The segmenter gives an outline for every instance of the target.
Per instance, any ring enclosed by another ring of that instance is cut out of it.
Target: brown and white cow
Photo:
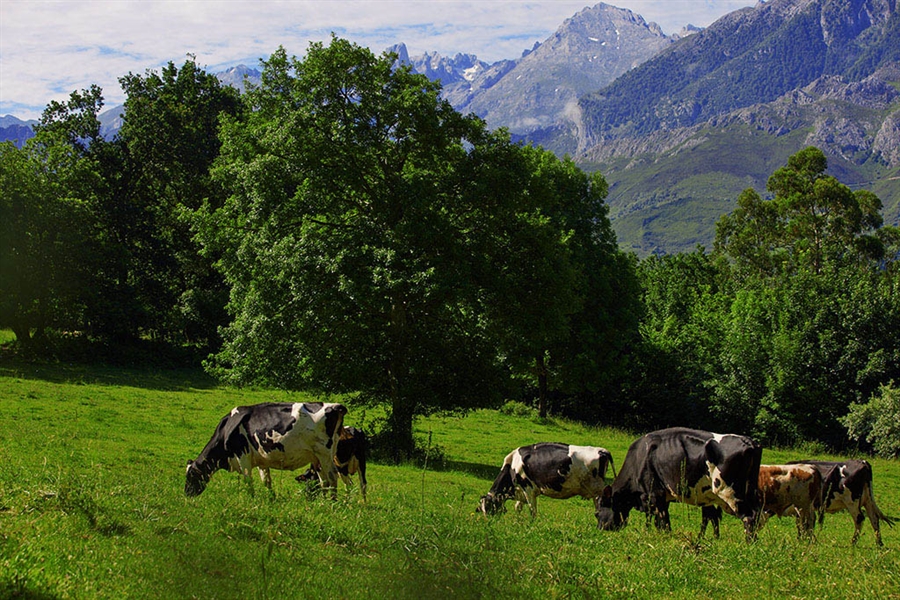
[[[615,477],[615,469],[610,452],[603,448],[586,446],[577,446],[560,443],[545,442],[517,448],[506,456],[499,474],[488,493],[481,498],[476,511],[488,515],[493,515],[504,511],[505,501],[516,498],[516,511],[521,511],[523,504],[528,504],[533,519],[537,514],[537,496],[542,495],[556,499],[566,499],[577,496],[595,500],[605,487],[607,466],[611,466]]]
[[[220,469],[241,472],[249,479],[251,469],[257,468],[266,486],[271,489],[270,469],[293,470],[312,464],[319,468],[319,475],[324,487],[336,494],[337,473],[333,458],[343,426],[343,419],[348,410],[340,403],[268,403],[237,407],[221,419],[213,435],[198,457],[187,462],[185,492],[187,496],[198,496],[203,492],[212,475]]]
[[[711,520],[717,537],[722,509],[743,521],[748,541],[754,538],[759,504],[757,490],[762,448],[750,438],[734,434],[717,434],[706,431],[684,428],[670,428],[649,433],[634,441],[630,447],[617,477],[596,502],[596,514],[600,530],[619,530],[626,527],[630,510],[636,509],[646,513],[648,525],[652,516],[658,529],[670,530],[669,503],[675,501],[699,506],[702,510],[701,536]]]
[[[761,529],[769,517],[773,515],[781,517],[787,514],[796,517],[798,537],[808,537],[812,536],[816,520],[816,514],[822,504],[823,492],[823,478],[814,466],[805,464],[790,464],[788,465],[760,465],[758,487],[762,508],[759,526]]]
[[[812,465],[819,471],[823,480],[823,508],[819,518],[821,524],[824,520],[824,512],[832,513],[847,510],[854,521],[855,529],[852,539],[853,545],[858,541],[864,519],[868,517],[875,533],[877,545],[883,546],[880,529],[881,520],[892,527],[895,520],[884,515],[875,503],[872,486],[873,476],[871,465],[864,460],[831,461],[805,460],[792,462]]]
[[[346,486],[350,487],[352,483],[350,476],[359,473],[360,489],[363,500],[366,499],[367,482],[366,475],[366,459],[367,439],[364,432],[354,427],[344,427],[341,433],[333,460],[339,474]],[[314,466],[294,479],[302,483],[320,479],[317,470]]]

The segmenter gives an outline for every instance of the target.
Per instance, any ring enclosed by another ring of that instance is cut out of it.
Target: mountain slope
[[[666,36],[658,26],[629,11],[602,3],[583,10],[564,22],[552,36],[519,60],[511,70],[492,86],[472,96],[468,102],[454,105],[461,111],[475,113],[484,117],[490,127],[506,127],[515,134],[528,135],[536,131],[557,128],[572,129],[579,122],[578,97],[608,84],[620,75],[637,66],[674,42],[675,36]],[[563,149],[573,151],[574,147]]]
[[[810,144],[820,147],[829,156],[829,172],[853,187],[866,187],[882,197],[886,222],[896,224],[900,218],[900,39],[896,0],[775,0],[727,15],[699,34],[681,41],[599,91],[581,98],[584,119],[579,160],[586,168],[601,170],[610,184],[611,216],[621,244],[640,253],[690,251],[696,244],[711,246],[716,219],[733,209],[740,191],[750,186],[764,193],[767,177],[797,151]]]
[[[774,0],[728,14],[700,33],[686,38],[600,91],[585,96],[579,101],[583,112],[584,143],[588,145],[626,135],[643,135],[662,129],[689,126],[742,107],[773,101],[787,92],[804,86],[824,75],[841,75],[857,81],[869,76],[880,66],[900,59],[900,18],[896,10],[896,0]]]
[[[29,139],[34,136],[32,127],[38,123],[36,120],[24,121],[12,115],[0,116],[0,142],[10,141],[19,148]]]

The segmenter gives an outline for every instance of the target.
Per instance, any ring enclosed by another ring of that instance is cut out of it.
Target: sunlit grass
[[[183,495],[185,461],[198,455],[220,417],[237,404],[306,398],[282,392],[225,389],[207,385],[197,374],[82,369],[65,381],[70,371],[5,369],[0,365],[0,592],[0,597],[119,598],[268,598],[273,597],[460,598],[635,597],[639,598],[760,597],[870,598],[900,595],[899,531],[884,530],[885,549],[877,549],[868,523],[857,547],[851,547],[852,524],[846,514],[830,515],[813,543],[797,541],[793,521],[772,519],[754,545],[745,544],[740,522],[726,516],[720,540],[697,540],[701,514],[693,507],[673,504],[673,531],[668,535],[645,529],[641,515],[632,512],[630,526],[618,533],[598,531],[590,501],[540,499],[538,519],[514,511],[490,520],[473,512],[479,496],[488,490],[504,456],[515,446],[550,440],[607,446],[619,467],[635,434],[481,410],[464,417],[432,417],[418,422],[417,436],[431,443],[427,465],[370,464],[368,503],[342,485],[337,502],[307,492],[289,473],[274,472],[274,494],[255,481],[252,487],[235,474],[218,473],[202,496],[190,500]],[[876,497],[884,513],[900,516],[900,467],[893,461],[874,460]],[[795,457],[790,451],[765,451],[764,462],[781,462]],[[359,425],[364,413],[349,401],[349,425]]]

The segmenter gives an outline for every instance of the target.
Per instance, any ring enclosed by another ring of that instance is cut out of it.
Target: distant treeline
[[[264,63],[261,84],[241,95],[190,61],[119,80],[127,96],[123,127],[113,141],[100,136],[101,90],[95,86],[47,107],[33,138],[20,150],[9,142],[0,146],[0,326],[14,330],[22,356],[69,358],[77,342],[116,352],[147,340],[201,354],[207,369],[225,383],[356,394],[362,402],[387,405],[389,415],[380,432],[399,457],[414,453],[413,418],[434,412],[494,406],[511,399],[532,403],[541,411],[638,429],[683,425],[750,434],[768,444],[815,440],[834,447],[871,440],[871,418],[860,426],[847,415],[893,394],[900,371],[900,232],[881,223],[879,199],[866,190],[854,191],[826,174],[825,156],[814,147],[801,151],[770,177],[767,200],[751,189],[740,196],[734,212],[719,221],[714,249],[641,260],[618,249],[607,214],[605,180],[543,150],[517,144],[476,117],[461,115],[439,97],[440,85],[337,37],[328,45],[312,44],[302,61],[279,49]]]

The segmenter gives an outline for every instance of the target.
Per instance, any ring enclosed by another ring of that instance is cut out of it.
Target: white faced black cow
[[[718,524],[722,509],[743,519],[748,540],[753,538],[759,505],[757,490],[762,448],[748,437],[731,434],[720,434],[685,428],[671,428],[649,433],[632,443],[619,473],[612,485],[606,488],[597,503],[598,528],[605,530],[618,530],[625,527],[631,508],[646,513],[648,522],[654,516],[658,529],[671,529],[668,507],[670,502],[677,501],[702,507],[703,520],[700,534],[704,533],[708,521],[713,521],[715,534],[718,538]]]
[[[820,524],[824,519],[824,512],[832,513],[847,509],[853,520],[856,529],[851,540],[853,544],[857,543],[863,522],[868,517],[875,533],[877,546],[883,545],[880,530],[880,520],[892,527],[895,520],[884,515],[875,503],[872,486],[873,476],[871,465],[866,460],[850,460],[841,462],[829,461],[806,460],[791,462],[811,465],[819,471],[823,480],[823,510],[820,514]]]
[[[607,484],[605,479],[607,466],[612,466],[614,476],[615,470],[611,454],[604,448],[545,442],[517,448],[506,456],[499,474],[488,493],[480,499],[476,512],[492,515],[503,511],[505,502],[515,496],[517,512],[521,510],[523,503],[527,503],[534,518],[537,514],[537,496],[542,494],[554,499],[566,499],[577,495],[591,499],[597,498]]]
[[[367,482],[366,475],[366,459],[367,439],[364,432],[354,427],[344,427],[341,433],[333,460],[338,473],[348,488],[351,484],[350,476],[359,473],[360,491],[364,501],[366,497]],[[318,480],[319,476],[317,470],[314,466],[295,478],[299,482]]]
[[[221,469],[241,472],[248,477],[252,468],[257,468],[267,487],[271,489],[270,469],[293,470],[312,464],[317,466],[324,487],[336,491],[337,474],[333,459],[343,425],[343,418],[347,411],[340,403],[268,403],[237,407],[221,420],[211,438],[196,460],[187,462],[185,493],[189,496],[197,496],[203,492],[213,473]]]

